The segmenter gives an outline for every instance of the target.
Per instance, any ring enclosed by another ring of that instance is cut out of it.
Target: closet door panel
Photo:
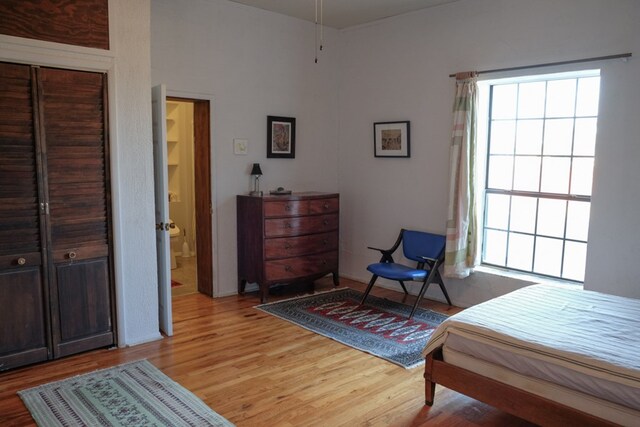
[[[43,291],[41,284],[41,270],[39,266],[8,269],[0,269],[0,299],[3,303],[0,312],[0,371],[27,364],[46,360],[48,356],[47,330],[45,320],[46,314]]]
[[[110,250],[110,224],[106,135],[106,116],[105,83],[103,74],[43,68],[39,70],[38,78],[46,154],[47,186],[49,198],[49,226],[53,268],[52,293],[53,306],[52,315],[54,350],[55,357],[113,344]]]
[[[48,311],[48,303],[42,268],[41,217],[39,201],[38,169],[35,133],[34,107],[32,101],[31,70],[30,66],[0,63],[0,370],[48,359]]]
[[[59,318],[60,344],[58,349],[59,357],[98,347],[113,344],[110,307],[110,296],[109,289],[102,284],[109,282],[109,268],[106,258],[82,262],[58,263],[56,267],[59,301]]]

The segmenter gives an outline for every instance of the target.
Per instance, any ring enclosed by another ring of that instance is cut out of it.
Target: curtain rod
[[[618,59],[622,59],[631,57],[633,53],[625,53],[621,54],[589,58],[574,60],[564,61],[549,63],[531,65],[497,69],[486,70],[482,71],[477,71],[476,74],[480,74],[500,72],[527,69],[539,68],[543,67],[554,66],[578,63],[597,61],[605,60]],[[456,77],[456,73],[448,75],[450,77]]]

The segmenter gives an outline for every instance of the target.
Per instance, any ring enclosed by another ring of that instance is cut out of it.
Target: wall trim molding
[[[0,60],[17,63],[34,64],[45,66],[100,72],[105,72],[111,68],[115,58],[113,50],[106,50],[69,45],[53,42],[28,39],[5,35],[0,35]]]

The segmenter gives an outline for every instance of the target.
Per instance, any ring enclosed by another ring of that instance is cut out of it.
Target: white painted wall
[[[114,71],[111,83],[115,83],[115,89],[110,93],[111,115],[110,120],[115,120],[116,132],[112,149],[112,188],[114,203],[114,218],[116,273],[119,345],[131,345],[160,338],[158,327],[158,299],[155,240],[154,195],[151,116],[150,51],[150,6],[148,0],[133,2],[125,0],[110,0],[111,48],[115,55]]]
[[[445,233],[449,165],[449,137],[452,118],[451,111],[455,82],[447,75],[459,71],[493,69],[631,52],[640,56],[640,2],[628,0],[462,0],[457,2],[345,30],[340,33],[339,94],[340,140],[339,149],[339,181],[342,200],[341,233],[341,275],[364,281],[370,279],[365,266],[379,258],[367,246],[383,247],[392,243],[401,227]],[[640,74],[640,62],[635,58],[626,63],[616,61],[594,64],[602,67],[600,118],[597,146],[588,259],[585,288],[640,298],[640,288],[634,266],[640,256],[640,232],[637,227],[640,210],[640,142],[640,89],[637,81]],[[447,280],[450,295],[456,305],[468,306],[523,286],[529,282],[480,273],[465,280]],[[411,159],[373,158],[373,121],[411,120]],[[430,298],[442,299],[436,286],[428,292]]]
[[[236,221],[236,194],[248,193],[252,184],[249,173],[252,163],[259,162],[262,168],[261,189],[267,191],[280,186],[297,191],[313,190],[333,192],[338,190],[338,133],[337,51],[337,31],[325,29],[325,47],[318,64],[314,64],[314,24],[223,0],[154,0],[151,4],[151,60],[153,84],[165,83],[169,92],[178,91],[184,96],[213,96],[212,113],[212,182],[214,197],[214,232],[218,258],[213,265],[218,295],[236,294],[237,290]],[[267,115],[295,117],[297,121],[296,159],[266,159]],[[249,139],[248,155],[233,155],[233,138]]]

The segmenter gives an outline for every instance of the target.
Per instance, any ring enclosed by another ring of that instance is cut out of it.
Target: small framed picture
[[[378,122],[374,123],[374,157],[410,157],[410,121],[397,121],[395,122]]]
[[[296,118],[273,116],[268,116],[267,145],[267,158],[295,158],[295,146],[296,122]]]

